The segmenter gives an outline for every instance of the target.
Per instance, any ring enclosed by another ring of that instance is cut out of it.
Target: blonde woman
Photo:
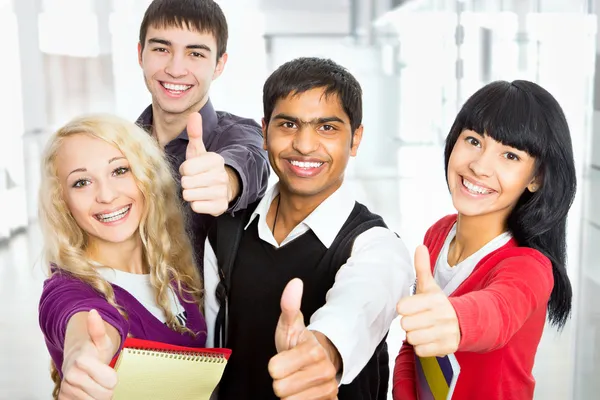
[[[161,151],[151,136],[135,125],[122,119],[110,116],[86,116],[72,120],[50,138],[43,159],[43,173],[40,194],[40,218],[45,240],[45,255],[50,267],[50,277],[45,283],[39,306],[40,323],[53,363],[54,399],[109,399],[116,384],[116,374],[108,365],[128,336],[191,347],[204,347],[206,338],[206,322],[201,312],[202,300],[201,281],[194,265],[190,243],[186,234],[175,182]]]

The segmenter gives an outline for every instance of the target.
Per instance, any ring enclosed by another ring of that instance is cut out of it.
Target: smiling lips
[[[462,177],[462,183],[464,188],[470,193],[474,195],[477,195],[482,196],[491,194],[495,192],[494,190],[489,188],[478,185],[475,184],[464,177]]]
[[[129,212],[131,208],[131,204],[111,212],[95,214],[94,217],[99,221],[103,223],[108,223],[117,221],[123,219]]]
[[[180,84],[176,84],[164,82],[160,82],[160,85],[164,88],[166,92],[174,96],[180,96],[189,90],[193,85]]]
[[[320,161],[307,161],[293,160],[287,159],[288,162],[293,173],[298,176],[306,178],[315,176],[319,174],[322,170],[322,168],[325,163]]]

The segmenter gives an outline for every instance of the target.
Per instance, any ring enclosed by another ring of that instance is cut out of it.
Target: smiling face
[[[525,190],[533,192],[537,190],[539,186],[534,176],[535,170],[535,159],[525,152],[503,144],[486,135],[482,136],[474,131],[464,130],[457,139],[448,162],[448,185],[451,193],[454,206],[459,214],[466,216],[475,216],[496,214],[501,218],[506,219]]]
[[[217,46],[215,37],[210,32],[201,33],[196,31],[174,27],[160,29],[150,26],[147,32],[144,45],[138,44],[139,63],[143,70],[146,85],[152,96],[153,105],[160,111],[171,114],[179,114],[199,111],[208,99],[208,92],[211,84],[222,72],[227,59],[227,53],[217,60]]]
[[[87,135],[79,134],[65,138],[56,156],[55,164],[65,203],[79,227],[88,234],[90,245],[102,243],[120,243],[139,239],[136,234],[142,217],[144,206],[144,199],[130,170],[128,162],[119,149],[104,141]]]
[[[316,196],[323,200],[337,190],[342,184],[345,170],[350,157],[356,155],[362,136],[362,125],[353,133],[347,116],[337,95],[324,95],[323,88],[316,88],[296,95],[290,95],[276,102],[270,121],[263,121],[264,147],[268,152],[271,166],[279,178],[281,190],[296,196]]]

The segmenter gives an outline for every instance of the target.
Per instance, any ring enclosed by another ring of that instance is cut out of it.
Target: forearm
[[[493,351],[505,345],[523,325],[535,310],[546,306],[552,287],[552,275],[551,266],[538,263],[524,257],[516,257],[504,261],[498,265],[499,274],[484,289],[465,294],[461,296],[449,298],[457,316],[461,333],[461,339],[458,351],[485,352]],[[524,275],[523,271],[527,271],[528,276]]]
[[[232,145],[218,153],[224,158],[226,169],[230,178],[230,185],[231,193],[236,192],[238,193],[230,198],[230,207],[229,211],[234,212],[244,209],[250,204],[256,201],[263,196],[267,188],[270,169],[267,157],[263,150],[252,146]]]
[[[342,384],[350,383],[363,369],[386,334],[396,315],[395,305],[401,297],[408,294],[408,289],[414,278],[408,254],[400,240],[391,232],[383,228],[373,228],[355,239],[352,255],[337,273],[334,285],[327,293],[325,305],[315,312],[311,317],[309,329],[323,333],[335,345],[341,356],[343,368]]]
[[[393,387],[392,391],[394,400],[399,400],[416,399],[415,384],[415,362],[414,351],[411,345],[405,342],[402,346],[400,351],[395,361],[395,365],[393,375]]]

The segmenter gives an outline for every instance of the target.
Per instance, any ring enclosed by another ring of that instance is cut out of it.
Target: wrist
[[[228,176],[228,202],[230,203],[234,201],[239,195],[240,189],[240,182],[239,177],[236,171],[232,168],[228,166],[225,166],[225,170]]]

